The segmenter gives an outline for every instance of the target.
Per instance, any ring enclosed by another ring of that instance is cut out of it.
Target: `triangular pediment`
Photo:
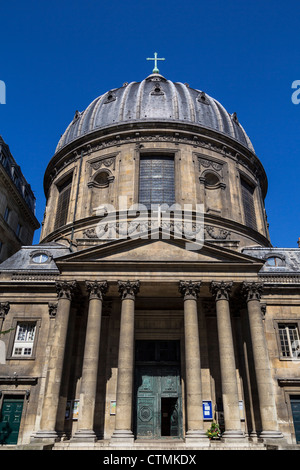
[[[195,242],[191,243],[188,239],[182,238],[177,238],[159,229],[156,233],[151,232],[151,238],[141,237],[116,240],[84,249],[75,253],[71,253],[56,260],[58,264],[63,263],[72,263],[93,264],[98,262],[107,263],[130,263],[134,262],[139,263],[153,264],[158,263],[178,263],[227,264],[257,264],[261,267],[261,261],[247,255],[206,242],[204,244]]]

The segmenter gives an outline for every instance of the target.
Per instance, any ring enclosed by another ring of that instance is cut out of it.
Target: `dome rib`
[[[152,74],[140,82],[132,82],[119,88],[113,89],[96,98],[83,112],[76,114],[73,120],[68,126],[59,141],[55,151],[56,153],[64,147],[82,136],[102,128],[131,121],[175,121],[196,124],[226,134],[254,152],[253,146],[241,124],[234,119],[218,101],[197,89],[191,88],[180,82],[173,82],[158,74]]]

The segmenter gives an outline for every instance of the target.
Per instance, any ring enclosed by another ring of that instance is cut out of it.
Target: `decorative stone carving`
[[[201,284],[201,280],[196,282],[189,280],[191,281],[179,281],[179,290],[181,294],[184,298],[184,300],[196,300],[199,294]]]
[[[1,302],[0,305],[0,318],[3,318],[4,319],[8,312],[10,308],[10,306],[9,302]]]
[[[77,285],[76,281],[56,281],[56,287],[58,299],[65,299],[72,300],[73,295],[75,289]]]
[[[107,292],[108,288],[108,284],[107,281],[86,281],[86,286],[89,293],[89,299],[93,299],[94,298],[98,299],[102,301],[103,299],[103,295]]]
[[[242,286],[242,294],[246,300],[246,302],[250,301],[251,300],[260,300],[262,291],[263,291],[263,283],[255,282],[244,282]]]
[[[48,303],[49,313],[50,318],[55,318],[57,313],[57,308],[58,304],[56,303],[50,303],[52,302]]]
[[[231,232],[228,230],[223,229],[212,226],[205,225],[205,229],[208,235],[213,239],[219,239],[224,240],[231,237]]]
[[[106,168],[112,167],[113,170],[115,170],[115,167],[116,155],[112,156],[105,156],[93,161],[89,162],[93,170],[97,171],[98,170],[103,166]]]
[[[136,295],[139,291],[140,283],[140,281],[118,281],[119,291],[122,300],[129,299],[130,299],[134,300]]]
[[[229,296],[233,283],[234,282],[230,282],[220,281],[221,282],[212,281],[211,283],[210,290],[216,301],[221,300],[229,300]]]

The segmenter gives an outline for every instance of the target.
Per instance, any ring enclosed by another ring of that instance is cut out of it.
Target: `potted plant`
[[[221,435],[221,433],[220,428],[218,423],[213,422],[211,425],[211,426],[206,432],[206,434],[210,440],[215,439],[220,439]]]

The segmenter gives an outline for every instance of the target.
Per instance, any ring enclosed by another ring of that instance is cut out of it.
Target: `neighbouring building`
[[[11,153],[8,146],[0,135],[0,263],[8,258],[20,249],[22,245],[30,245],[33,240],[34,233],[40,226],[35,216],[35,205],[36,201],[33,191],[23,175],[20,167],[16,162]]]
[[[268,444],[280,448],[296,448],[300,441],[300,379],[299,374],[300,282],[300,248],[273,248],[270,240],[264,202],[267,191],[267,178],[264,168],[236,114],[229,114],[220,103],[202,91],[166,79],[156,69],[147,78],[112,89],[97,98],[82,112],[77,112],[61,138],[45,172],[44,187],[47,201],[40,242],[36,245],[24,244],[20,250],[0,265],[0,325],[4,331],[5,361],[0,367],[1,420],[0,440],[2,444],[63,449],[88,448],[131,448],[155,445],[177,448],[267,448]],[[220,440],[210,441],[205,432],[217,422],[223,435]]]

